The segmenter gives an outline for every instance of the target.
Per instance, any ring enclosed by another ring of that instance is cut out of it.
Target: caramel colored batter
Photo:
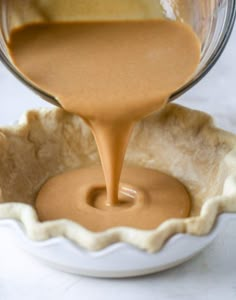
[[[18,68],[32,81],[56,97],[65,110],[80,115],[92,129],[100,154],[107,191],[106,196],[97,192],[97,183],[104,185],[102,171],[92,169],[72,171],[50,180],[42,189],[36,201],[36,207],[42,220],[63,217],[72,219],[94,230],[100,230],[117,225],[128,225],[141,228],[153,228],[170,217],[187,217],[189,212],[190,202],[184,187],[180,187],[180,183],[171,177],[143,169],[124,169],[124,180],[131,183],[129,190],[138,195],[137,199],[123,198],[122,189],[118,198],[120,176],[127,144],[135,122],[141,118],[163,107],[171,94],[186,83],[195,71],[200,59],[200,42],[190,27],[182,23],[165,20],[152,21],[92,22],[33,24],[19,28],[11,33],[9,47],[13,59]],[[93,192],[85,194],[88,184]],[[159,187],[149,193],[152,184]],[[140,206],[139,200],[143,197],[144,204]],[[108,210],[102,208],[111,206]]]
[[[117,226],[128,226],[143,229],[153,229],[168,218],[184,218],[189,214],[190,210],[189,196],[184,186],[174,178],[154,170],[136,167],[124,168],[122,172],[119,196],[119,201],[115,207],[106,206],[106,194],[105,181],[101,167],[92,167],[67,172],[52,178],[47,182],[39,192],[36,204],[36,208],[39,214],[40,220],[53,220],[67,218],[75,221],[79,221],[80,224],[93,231],[100,231]],[[50,198],[50,205],[47,204]]]

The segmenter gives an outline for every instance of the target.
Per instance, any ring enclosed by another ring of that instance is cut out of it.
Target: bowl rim
[[[225,34],[221,40],[211,56],[207,65],[202,69],[200,73],[184,86],[171,95],[170,101],[173,101],[179,97],[190,89],[198,83],[207,75],[217,62],[223,53],[226,47],[232,33],[234,26],[236,18],[236,0],[232,0],[231,7],[229,10],[228,18],[226,18],[227,22],[227,25],[225,30]]]

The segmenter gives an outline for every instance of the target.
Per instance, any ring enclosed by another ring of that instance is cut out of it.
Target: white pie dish
[[[231,219],[236,211],[236,136],[215,127],[209,115],[171,104],[158,114],[141,121],[136,127],[127,152],[126,163],[135,164],[160,170],[179,178],[187,187],[192,196],[192,208],[190,217],[185,219],[169,219],[154,230],[141,230],[125,227],[116,227],[103,232],[94,233],[71,221],[61,220],[39,222],[34,206],[34,199],[41,185],[49,178],[68,169],[89,165],[99,162],[95,144],[90,132],[79,119],[61,110],[29,111],[18,125],[0,129],[0,220],[0,224],[14,231],[21,247],[36,257],[59,269],[73,273],[101,277],[122,277],[144,275],[169,268],[189,259],[203,249],[214,240],[224,222]]]
[[[208,235],[202,236],[195,236],[187,234],[176,234],[168,240],[161,250],[155,253],[148,253],[130,245],[123,243],[117,243],[109,246],[104,249],[95,252],[84,250],[66,238],[60,237],[52,238],[45,241],[34,241],[29,239],[25,233],[22,225],[18,222],[14,220],[0,220],[0,226],[6,227],[11,235],[13,236],[19,246],[33,256],[49,266],[65,272],[89,276],[111,278],[127,277],[144,275],[165,270],[178,265],[188,260],[197,254],[213,242],[215,238],[219,235],[223,227],[231,221],[236,219],[236,214],[224,213],[219,216],[213,229]]]

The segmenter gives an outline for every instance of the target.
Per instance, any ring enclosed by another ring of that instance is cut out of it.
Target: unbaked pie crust
[[[153,230],[141,230],[125,227],[118,227],[109,229],[103,232],[94,233],[74,222],[67,220],[62,220],[39,222],[34,206],[34,200],[42,184],[49,178],[66,170],[83,167],[100,163],[95,143],[90,131],[80,118],[72,115],[60,109],[46,110],[33,110],[26,113],[17,125],[0,129],[0,185],[1,191],[0,218],[16,219],[22,223],[29,238],[35,240],[45,240],[52,237],[61,236],[66,237],[85,249],[92,251],[99,250],[113,243],[121,241],[131,244],[141,249],[151,252],[158,251],[169,237],[176,233],[186,233],[196,235],[206,235],[211,230],[218,215],[223,212],[236,212],[236,136],[215,127],[211,117],[204,113],[192,110],[174,104],[170,104],[159,113],[151,115],[137,124],[130,142],[126,157],[126,164],[143,166],[160,170],[178,178],[186,185],[193,198],[191,217],[184,219],[170,219],[163,223],[157,228]]]

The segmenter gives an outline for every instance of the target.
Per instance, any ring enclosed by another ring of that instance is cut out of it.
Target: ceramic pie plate
[[[97,277],[112,278],[121,278],[138,276],[150,274],[168,269],[176,266],[192,258],[213,242],[224,226],[232,220],[236,218],[235,214],[222,214],[219,217],[213,229],[208,235],[202,236],[195,236],[187,234],[176,234],[166,242],[160,251],[153,253],[147,253],[128,244],[124,243],[116,243],[98,251],[86,251],[68,239],[61,237],[52,238],[45,241],[32,241],[26,235],[22,226],[19,222],[12,220],[0,220],[0,226],[7,227],[9,234],[13,235],[19,247],[24,250],[50,267],[73,274]]]
[[[123,277],[143,275],[163,270],[177,265],[191,258],[212,242],[224,225],[236,216],[236,173],[236,136],[215,127],[211,117],[201,112],[170,104],[159,113],[148,117],[137,124],[130,142],[126,157],[126,164],[143,166],[160,170],[179,178],[187,187],[192,197],[192,208],[190,217],[185,219],[169,219],[154,230],[141,230],[124,227],[118,227],[97,233],[92,232],[74,222],[66,220],[39,222],[34,206],[34,200],[40,187],[48,178],[69,169],[83,167],[99,163],[96,146],[89,130],[78,117],[73,116],[59,109],[27,112],[17,125],[0,129],[0,226],[4,226],[14,235],[20,247],[53,267],[72,273],[100,277]]]

